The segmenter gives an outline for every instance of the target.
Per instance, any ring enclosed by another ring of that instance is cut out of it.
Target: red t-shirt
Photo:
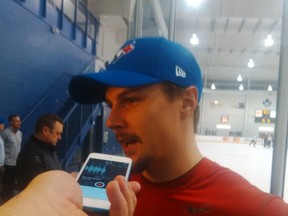
[[[165,216],[169,215],[174,216],[178,215],[201,216],[274,216],[288,216],[288,204],[278,197],[263,192],[251,184],[241,176],[226,168],[222,167],[206,158],[204,158],[186,174],[172,181],[161,183],[153,183],[144,178],[141,174],[132,174],[130,180],[137,180],[141,185],[141,190],[137,195],[137,204],[134,216]]]

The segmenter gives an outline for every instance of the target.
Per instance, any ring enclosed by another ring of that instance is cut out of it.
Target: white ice
[[[220,142],[212,142],[198,141],[198,146],[202,154],[208,158],[216,162],[225,167],[229,168],[234,171],[241,175],[248,180],[248,181],[262,190],[269,193],[270,191],[271,174],[272,160],[272,148],[264,148],[262,145],[258,144],[254,147],[247,144],[232,143]],[[286,177],[285,187],[284,194],[284,200],[288,203],[288,177]],[[286,169],[286,176],[288,176],[287,171],[287,166]]]

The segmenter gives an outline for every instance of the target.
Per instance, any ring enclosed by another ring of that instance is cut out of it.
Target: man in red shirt
[[[137,195],[137,203],[134,215],[138,216],[181,215],[214,215],[224,216],[229,215],[238,216],[267,215],[288,216],[288,205],[278,197],[262,192],[239,175],[228,169],[224,168],[202,156],[197,146],[195,137],[199,116],[199,102],[202,90],[202,78],[200,69],[193,55],[180,45],[169,41],[163,38],[140,38],[126,42],[116,55],[114,60],[105,69],[97,73],[79,75],[71,79],[69,87],[72,98],[79,103],[95,103],[105,101],[110,109],[110,114],[105,124],[115,132],[117,140],[121,145],[126,156],[133,159],[133,173],[130,179],[138,181],[141,185],[141,190]]]

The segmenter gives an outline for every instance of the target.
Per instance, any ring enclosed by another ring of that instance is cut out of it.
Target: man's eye
[[[133,98],[135,97],[131,98],[126,98],[125,100],[125,104],[130,105],[132,105],[140,101],[140,99],[138,98]]]

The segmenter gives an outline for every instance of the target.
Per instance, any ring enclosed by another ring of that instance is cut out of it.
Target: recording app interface
[[[78,181],[81,186],[81,187],[84,197],[100,199],[105,200],[107,200],[106,190],[105,189],[109,181],[113,180],[117,175],[121,175],[125,176],[129,163],[110,161],[102,160],[100,159],[90,158],[85,167],[81,175],[78,180]]]

